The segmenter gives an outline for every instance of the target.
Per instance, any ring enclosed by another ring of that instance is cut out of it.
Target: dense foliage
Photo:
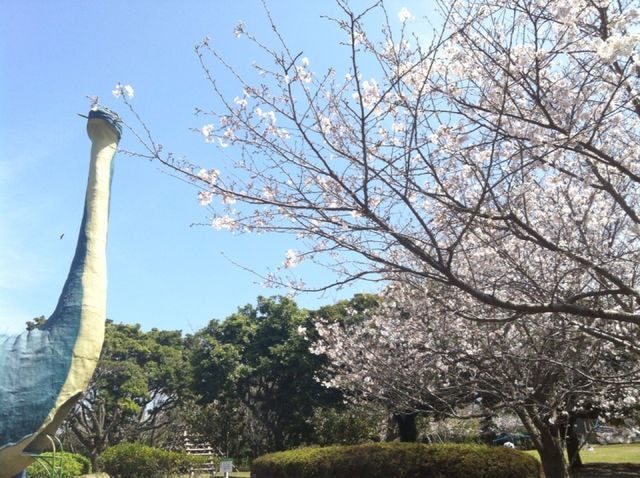
[[[196,335],[192,357],[194,390],[199,393],[203,404],[216,403],[217,421],[199,426],[201,433],[214,440],[220,432],[219,422],[228,423],[224,416],[230,416],[229,429],[236,431],[250,444],[254,456],[269,451],[282,450],[309,442],[314,434],[309,419],[317,406],[329,407],[339,404],[340,393],[322,386],[324,358],[310,352],[310,342],[299,332],[311,326],[308,312],[298,308],[294,301],[282,297],[277,299],[259,298],[256,307],[247,305],[222,322],[213,321]],[[228,449],[231,454],[240,450]]]
[[[474,445],[426,445],[414,443],[382,443],[339,447],[305,448],[270,454],[254,460],[252,467],[252,477],[258,478],[386,478],[391,476],[399,478],[539,478],[541,471],[539,462],[525,453],[498,447],[494,448]]]
[[[633,387],[634,354],[617,349],[610,341],[598,341],[558,320],[541,322],[525,320],[507,324],[493,323],[471,324],[462,319],[431,315],[434,309],[425,309],[427,294],[401,297],[389,292],[382,296],[361,296],[313,311],[300,310],[290,298],[259,298],[256,306],[246,305],[223,321],[214,321],[194,335],[182,338],[180,332],[141,332],[137,326],[107,324],[107,347],[88,396],[101,399],[83,402],[84,421],[79,424],[77,412],[69,417],[63,430],[64,448],[97,456],[96,448],[84,448],[70,429],[83,425],[88,430],[109,430],[110,446],[132,441],[169,449],[185,450],[185,440],[208,442],[219,456],[233,456],[239,463],[264,453],[307,445],[344,445],[400,439],[452,440],[457,425],[443,421],[442,417],[468,415],[464,423],[477,425],[463,440],[479,440],[478,418],[499,417],[510,409],[517,424],[499,425],[491,434],[522,431],[523,423],[542,456],[566,445],[572,425],[558,411],[578,412],[589,406],[598,407],[599,416],[632,415],[634,405],[624,387]],[[155,409],[150,397],[161,382],[159,378],[179,375],[184,386],[174,398],[174,407]],[[112,461],[108,452],[105,463],[125,462],[136,457],[126,446]],[[150,469],[164,462],[155,453],[146,453]],[[126,403],[146,408],[126,415]],[[413,429],[413,434],[401,434],[402,425]],[[96,444],[103,434],[87,435]],[[157,364],[144,372],[139,364]],[[94,470],[101,467],[96,458]],[[598,375],[608,374],[604,381]]]
[[[201,461],[200,457],[186,455],[182,453],[167,451],[135,443],[123,443],[106,449],[100,457],[101,468],[112,476],[117,476],[121,478],[152,478],[156,476],[165,476],[169,474],[175,474],[188,473],[193,465]]]
[[[259,298],[256,306],[246,305],[223,321],[215,320],[195,334],[183,337],[179,331],[141,331],[139,326],[108,322],[104,349],[93,379],[84,397],[68,417],[61,431],[65,447],[90,457],[95,469],[99,469],[98,457],[106,449],[122,443],[136,442],[165,449],[185,450],[187,440],[208,443],[218,456],[232,456],[239,460],[249,460],[263,453],[308,443],[326,444],[359,442],[384,439],[387,435],[385,410],[371,407],[347,406],[338,390],[324,387],[328,380],[325,358],[311,352],[308,336],[316,336],[310,312],[298,308],[293,300],[282,298]],[[341,317],[349,301],[323,309]],[[371,301],[357,296],[351,306],[365,311],[364,304]]]
[[[85,457],[79,454],[64,452],[57,452],[53,453],[45,453],[36,457],[36,461],[27,467],[27,477],[32,478],[71,477],[91,473],[92,469],[90,461]]]
[[[180,331],[162,331],[154,329],[144,333],[138,325],[116,324],[108,320],[106,327],[105,341],[98,365],[87,390],[75,406],[64,425],[66,439],[73,448],[86,454],[96,466],[98,456],[109,446],[125,441],[147,441],[150,445],[159,440],[162,429],[167,427],[172,419],[171,413],[188,394],[187,382],[190,377],[184,340]]]

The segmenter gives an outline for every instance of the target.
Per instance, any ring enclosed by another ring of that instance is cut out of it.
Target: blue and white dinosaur
[[[105,108],[97,108],[89,112],[86,129],[91,142],[90,165],[83,217],[74,258],[56,308],[48,320],[40,327],[10,337],[0,337],[0,478],[23,476],[23,471],[33,459],[30,455],[42,452],[50,445],[47,435],[54,435],[62,421],[86,388],[97,364],[103,344],[105,326],[107,287],[106,246],[113,159],[122,133],[121,121],[116,114]]]

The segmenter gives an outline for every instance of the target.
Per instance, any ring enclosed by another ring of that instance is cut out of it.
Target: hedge
[[[124,478],[147,478],[169,474],[188,473],[195,464],[203,462],[206,457],[192,456],[181,453],[163,450],[136,443],[123,443],[108,448],[104,451],[99,460],[101,466],[110,476]]]
[[[454,444],[432,445],[396,442],[316,448],[303,448],[264,455],[253,461],[251,472],[252,478],[447,478],[538,478],[542,475],[538,460],[521,451],[499,447]]]
[[[79,454],[64,452],[58,452],[54,453],[44,453],[38,456],[35,462],[30,464],[26,471],[29,478],[48,478],[52,476],[68,478],[91,473],[91,464],[89,459]]]

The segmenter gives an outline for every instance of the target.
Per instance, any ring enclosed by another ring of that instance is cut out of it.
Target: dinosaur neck
[[[65,331],[63,335],[76,338],[80,325],[83,321],[83,327],[96,327],[95,333],[103,329],[106,311],[106,288],[107,284],[106,253],[107,233],[113,157],[116,151],[119,135],[112,125],[103,119],[90,117],[87,124],[87,131],[92,143],[90,164],[83,217],[75,253],[70,270],[57,306],[54,312],[43,328],[53,330]]]

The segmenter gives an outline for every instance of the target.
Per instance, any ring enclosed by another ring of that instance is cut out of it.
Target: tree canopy
[[[309,350],[309,341],[299,332],[311,326],[308,311],[299,309],[294,301],[283,297],[270,299],[259,297],[256,307],[247,304],[222,322],[214,321],[196,335],[197,343],[192,358],[194,370],[194,390],[200,394],[202,403],[235,403],[236,429],[241,428],[254,443],[254,454],[274,450],[282,450],[302,444],[311,439],[313,431],[308,419],[313,415],[314,407],[339,404],[340,393],[323,387],[319,380],[324,372],[322,368],[325,360]],[[237,426],[244,418],[248,422],[242,427]]]
[[[148,332],[142,332],[139,325],[116,324],[107,320],[104,345],[98,365],[87,390],[72,410],[64,425],[70,440],[78,444],[73,447],[86,453],[95,468],[99,454],[109,446],[125,441],[145,441],[154,445],[159,439],[156,434],[166,426],[171,419],[171,413],[189,394],[188,384],[190,380],[189,365],[180,331],[162,331],[155,329]]]
[[[432,299],[437,287],[431,286],[419,294],[414,287],[389,289],[376,308],[359,320],[337,320],[330,316],[317,322],[318,340],[312,350],[329,357],[333,377],[330,383],[358,403],[381,403],[387,410],[406,414],[424,412],[438,416],[490,416],[509,411],[519,417],[541,457],[547,476],[564,476],[570,463],[564,460],[564,449],[569,450],[569,460],[579,460],[578,450],[585,437],[579,437],[574,426],[579,418],[606,419],[632,415],[640,402],[640,355],[621,346],[591,336],[561,315],[523,318],[506,323],[491,321],[474,322],[449,314],[438,307],[438,301]]]

